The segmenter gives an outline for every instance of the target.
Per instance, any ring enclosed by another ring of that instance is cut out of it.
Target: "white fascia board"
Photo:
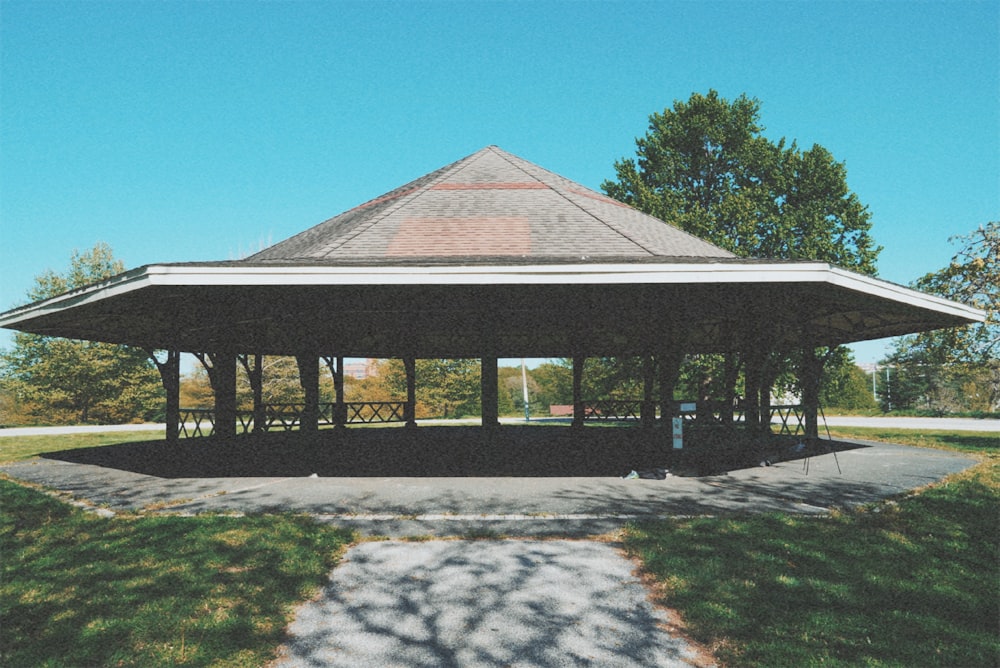
[[[193,267],[189,266],[150,266],[149,278],[153,285],[245,286],[316,285],[344,286],[409,285],[522,285],[723,284],[827,283],[857,292],[974,321],[985,321],[985,313],[978,309],[819,262],[733,264],[735,263],[703,263],[637,264],[592,264],[489,266],[340,267],[302,266]]]
[[[334,286],[417,285],[534,285],[771,283],[812,282],[825,280],[822,273],[831,268],[823,263],[749,265],[704,263],[672,264],[590,264],[568,265],[363,267],[285,266],[205,267],[160,265],[147,268],[152,285],[233,286],[328,285]]]
[[[426,266],[400,267],[254,266],[151,265],[130,271],[98,284],[0,314],[0,327],[10,327],[22,321],[113,297],[151,286],[179,287],[328,286],[431,285],[523,285],[736,284],[827,283],[857,292],[973,321],[985,321],[985,313],[977,309],[818,262],[734,264],[736,263],[708,263],[523,265],[519,266]]]
[[[827,282],[837,286],[877,297],[939,312],[945,314],[979,322],[986,321],[986,311],[937,296],[924,293],[886,281],[831,266],[828,271]]]
[[[147,272],[148,266],[132,270],[92,285],[65,293],[42,301],[16,308],[0,314],[0,327],[12,327],[19,322],[43,316],[128,293],[151,285]]]

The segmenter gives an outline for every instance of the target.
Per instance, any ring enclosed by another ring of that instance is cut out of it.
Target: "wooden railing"
[[[348,402],[344,404],[346,424],[398,423],[406,421],[406,401],[389,402]],[[601,422],[638,421],[641,417],[642,401],[633,399],[584,401],[584,420]],[[282,403],[264,405],[264,423],[260,431],[291,431],[299,428],[305,407],[305,403]],[[215,409],[182,408],[180,412],[179,435],[184,438],[209,436],[214,433]],[[770,422],[778,427],[778,434],[793,435],[804,433],[804,413],[801,405],[780,405],[771,407]],[[700,416],[695,402],[674,402],[674,414],[689,424],[723,424],[722,410],[718,404],[704,407]],[[336,424],[337,405],[333,403],[320,403],[317,424],[331,426]],[[238,410],[237,415],[237,433],[249,433],[255,430],[254,411]],[[744,421],[743,409],[737,405],[733,410],[733,421],[738,424]]]
[[[393,402],[348,402],[344,404],[345,412],[345,424],[362,424],[402,422],[406,419],[406,402],[397,401]],[[259,431],[291,431],[299,428],[306,403],[281,403],[279,404],[265,404],[264,409],[264,421]],[[179,419],[179,437],[186,438],[209,436],[214,433],[215,421],[215,410],[210,408],[181,408]],[[237,433],[250,433],[256,430],[254,410],[237,410]],[[336,403],[319,403],[317,424],[321,426],[331,426],[336,424]]]
[[[621,400],[607,399],[609,400],[592,400],[583,402],[584,410],[583,420],[607,422],[635,420],[640,418],[642,401],[629,399]]]
[[[635,399],[619,399],[617,400],[590,400],[584,402],[584,420],[604,422],[640,420],[642,401]],[[674,415],[682,419],[689,424],[725,424],[723,402],[711,402],[699,411],[697,403],[693,401],[675,401],[673,407]],[[802,405],[775,405],[770,408],[770,423],[778,426],[778,434],[795,435],[804,433],[804,414]],[[733,422],[738,424],[744,422],[744,411],[742,405],[738,404],[732,408]],[[662,417],[657,409],[657,418]]]

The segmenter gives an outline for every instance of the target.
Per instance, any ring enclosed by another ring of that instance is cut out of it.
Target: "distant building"
[[[377,360],[369,358],[359,360],[346,361],[344,365],[344,375],[349,376],[358,380],[363,380],[377,375]]]

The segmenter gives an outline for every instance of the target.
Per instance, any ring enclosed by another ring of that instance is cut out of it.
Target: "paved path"
[[[987,432],[1000,432],[1000,419],[950,418],[906,417],[870,417],[848,416],[828,416],[825,423],[831,427],[840,426],[922,430],[972,431]]]
[[[156,510],[164,512],[303,512],[332,523],[353,526],[365,533],[390,536],[479,534],[486,532],[520,536],[601,534],[618,528],[629,518],[778,511],[800,513],[821,513],[832,507],[866,503],[930,483],[974,464],[974,459],[957,452],[875,443],[853,449],[704,477],[671,476],[664,480],[625,480],[614,477],[507,477],[475,478],[377,477],[357,478],[345,477],[167,478],[93,464],[42,458],[0,466],[10,476],[44,485],[113,510]]]
[[[825,420],[829,426],[846,426],[888,428],[930,430],[946,430],[1000,432],[1000,419],[877,417],[831,416]],[[0,437],[89,433],[142,431],[165,431],[165,425],[146,423],[142,424],[110,425],[75,425],[44,427],[22,427],[0,428]],[[422,425],[460,424],[473,425],[477,424],[478,420],[421,420]],[[500,422],[514,424],[524,423],[521,418],[502,418]],[[547,417],[540,420],[550,421]],[[567,421],[561,419],[551,421]]]
[[[297,612],[281,668],[392,666],[462,667],[487,666],[531,666],[686,667],[707,664],[689,643],[664,629],[670,622],[665,612],[650,604],[649,593],[633,573],[635,566],[610,544],[579,541],[436,541],[419,543],[369,542],[352,548],[334,572],[320,599],[302,606]]]

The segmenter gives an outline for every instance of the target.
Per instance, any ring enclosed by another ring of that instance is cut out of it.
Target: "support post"
[[[251,365],[249,355],[240,355],[238,359],[246,372],[253,396],[253,433],[264,433],[267,428],[266,408],[263,402],[262,382],[263,378],[263,355],[258,353],[253,355],[253,364]]]
[[[748,433],[755,436],[761,431],[760,408],[760,388],[764,362],[766,355],[759,347],[759,342],[755,341],[745,352],[744,356],[745,362],[745,392],[744,423]]]
[[[210,376],[215,396],[215,419],[214,432],[217,437],[224,438],[235,437],[237,432],[237,411],[236,380],[237,358],[236,354],[231,352],[216,352],[208,354],[212,365]]]
[[[405,371],[407,390],[407,397],[404,409],[404,415],[406,426],[412,428],[417,426],[415,415],[416,399],[415,395],[416,391],[416,383],[415,358],[411,356],[407,356],[403,359]]]
[[[481,359],[481,411],[482,427],[499,426],[499,415],[498,366],[498,358],[494,355],[484,355]]]
[[[162,363],[153,350],[147,350],[160,374],[166,397],[165,414],[165,437],[167,442],[174,443],[179,442],[180,422],[180,406],[179,402],[180,382],[180,352],[176,350],[166,350],[166,358]]]
[[[584,423],[584,412],[585,408],[582,396],[582,383],[584,367],[586,358],[582,355],[573,355],[573,404],[574,408],[573,413],[573,427],[583,427]]]
[[[679,348],[660,353],[658,361],[658,368],[660,388],[660,409],[661,421],[668,427],[672,426],[671,419],[675,417],[673,395],[684,357],[683,353]]]
[[[732,427],[734,423],[736,395],[736,386],[742,361],[738,353],[731,351],[724,355],[724,376],[725,396],[723,404],[720,411],[720,421],[728,427]]]
[[[800,380],[803,394],[803,410],[805,425],[805,438],[814,440],[818,438],[819,432],[818,427],[819,387],[824,365],[826,360],[824,356],[816,355],[816,347],[807,347],[803,352],[803,362]]]
[[[341,356],[323,356],[322,359],[330,372],[334,387],[334,403],[332,417],[334,426],[339,428],[345,426],[347,422],[347,407],[345,402],[344,381],[344,358]]]
[[[759,391],[760,395],[760,423],[764,429],[770,430],[771,426],[771,413],[772,409],[771,398],[771,393],[777,376],[779,360],[775,358],[775,355],[768,355],[765,360],[761,376],[761,383]]]
[[[317,356],[313,354],[301,354],[296,356],[296,360],[299,372],[299,379],[304,395],[304,407],[300,417],[299,426],[301,432],[318,432],[319,404],[319,361]]]
[[[643,427],[649,428],[656,424],[656,398],[655,394],[656,366],[656,360],[652,355],[647,355],[642,358],[643,374],[643,400],[641,406],[641,423]]]

